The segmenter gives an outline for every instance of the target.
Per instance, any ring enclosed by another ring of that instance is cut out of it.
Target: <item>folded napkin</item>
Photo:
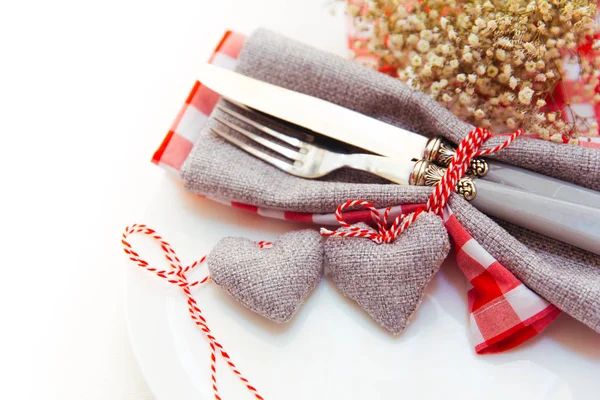
[[[559,313],[558,309],[533,293],[530,288],[594,329],[600,332],[600,273],[598,257],[526,231],[504,224],[511,234],[458,197],[453,197],[450,204],[454,214],[448,214],[445,224],[455,243],[457,262],[473,286],[469,293],[473,337],[477,352],[501,351],[515,346],[542,330]],[[366,199],[380,206],[394,206],[394,212],[405,212],[426,201],[431,189],[384,184],[379,179],[354,171],[340,171],[321,180],[304,180],[283,173],[213,136],[207,129],[213,123],[209,117],[219,96],[197,83],[167,137],[155,154],[154,162],[172,171],[179,171],[188,190],[270,217],[327,224],[336,223],[332,213],[339,204],[350,199]],[[408,90],[401,82],[328,54],[313,49],[264,30],[255,32],[245,43],[241,35],[228,33],[211,59],[214,63],[262,80],[325,99],[393,124],[427,135],[441,135],[456,142],[472,129],[422,94]],[[566,146],[529,139],[517,141],[497,155],[502,160],[596,189],[600,188],[600,182],[592,178],[600,174],[600,151],[574,146]],[[347,222],[369,219],[369,213],[358,211],[344,215]],[[496,144],[504,138],[494,138],[490,142]]]

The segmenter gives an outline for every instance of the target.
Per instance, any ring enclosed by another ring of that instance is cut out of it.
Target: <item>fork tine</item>
[[[265,126],[232,110],[221,105],[218,105],[217,108],[223,112],[229,114],[229,115],[242,121],[247,124],[252,126],[261,131],[295,147],[300,147],[309,144],[296,138],[285,135],[275,130]],[[235,104],[251,112],[255,112],[253,110],[242,105]]]
[[[218,135],[229,142],[254,156],[264,161],[273,165],[282,170],[291,174],[296,174],[295,170],[293,165],[272,156],[256,148],[249,145],[226,133],[225,132],[215,128],[211,128],[211,131]]]
[[[241,134],[265,147],[266,147],[292,160],[299,160],[302,156],[297,150],[293,150],[283,146],[265,138],[255,134],[224,119],[217,116],[213,117],[219,122],[224,125]]]

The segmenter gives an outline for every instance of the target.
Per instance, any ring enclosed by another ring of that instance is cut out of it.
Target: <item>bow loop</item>
[[[212,333],[202,312],[192,294],[190,288],[201,285],[210,281],[210,276],[206,276],[200,280],[189,282],[186,274],[205,261],[206,255],[189,266],[184,267],[171,245],[153,230],[142,224],[136,224],[125,228],[121,241],[124,252],[128,255],[130,260],[146,270],[181,288],[187,299],[188,309],[191,318],[204,334],[210,347],[211,377],[213,392],[215,400],[221,400],[217,386],[216,371],[217,353],[222,357],[233,372],[257,400],[265,400],[258,392],[238,370],[228,354]],[[170,267],[165,270],[160,270],[151,266],[148,262],[142,259],[127,240],[129,236],[139,233],[143,234],[151,237],[158,242]],[[261,247],[266,247],[272,244],[264,241],[257,244]]]
[[[421,207],[411,214],[401,214],[397,216],[389,229],[387,227],[390,207],[386,208],[382,220],[380,212],[369,202],[362,200],[351,200],[344,203],[337,208],[335,215],[340,225],[349,229],[345,231],[332,231],[321,227],[321,235],[329,236],[366,237],[379,244],[392,242],[400,234],[413,223],[422,212],[433,212],[443,218],[443,211],[451,194],[467,171],[473,158],[497,152],[505,148],[523,133],[522,129],[513,132],[506,141],[499,145],[489,149],[481,150],[482,146],[493,134],[485,128],[476,127],[460,142],[449,166],[440,180],[436,185],[433,192],[429,198],[425,207]],[[342,211],[356,205],[368,208],[377,227],[377,232],[352,226],[345,221],[342,216]]]

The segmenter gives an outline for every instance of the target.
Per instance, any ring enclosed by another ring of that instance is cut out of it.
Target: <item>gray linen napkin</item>
[[[321,98],[392,124],[427,136],[440,135],[456,143],[471,130],[471,126],[462,122],[427,96],[409,89],[399,81],[328,53],[322,52],[265,30],[258,30],[248,38],[238,60],[237,72],[284,87]],[[320,180],[307,180],[291,176],[249,155],[210,133],[210,128],[218,125],[211,117],[182,168],[181,174],[186,190],[230,201],[237,201],[263,207],[300,212],[331,213],[341,203],[350,199],[366,199],[378,206],[425,202],[432,188],[402,186],[384,183],[381,179],[355,171],[339,171]],[[600,332],[600,257],[579,250],[527,231],[504,225],[514,236],[461,199],[453,195],[452,206],[459,221],[476,240],[529,287],[566,312]],[[600,191],[600,151],[530,139],[519,139],[494,157],[504,161]],[[500,137],[489,140],[489,147],[498,144],[505,139]]]
[[[500,220],[494,221],[477,210],[460,197],[454,196],[449,203],[456,217],[473,238],[482,246],[499,262],[530,288],[550,302],[596,331],[600,333],[600,257],[594,254],[577,248]]]

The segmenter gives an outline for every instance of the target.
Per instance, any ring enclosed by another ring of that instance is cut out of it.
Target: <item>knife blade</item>
[[[200,68],[199,82],[226,98],[317,133],[380,155],[403,160],[422,160],[429,139],[413,132],[382,122],[376,119],[323,100],[261,81],[221,68],[206,63]]]
[[[429,139],[416,133],[394,126],[327,101],[248,77],[244,75],[208,64],[200,66],[199,81],[206,86],[232,102],[245,105],[266,114],[319,134],[379,155],[406,161],[426,160],[446,167],[453,151],[448,144],[439,138]],[[478,173],[478,168],[472,166],[472,173],[480,178],[553,198],[597,208],[600,204],[600,193],[569,182],[562,181],[520,168],[493,161],[493,173],[481,178],[487,172],[487,161],[483,171]]]

